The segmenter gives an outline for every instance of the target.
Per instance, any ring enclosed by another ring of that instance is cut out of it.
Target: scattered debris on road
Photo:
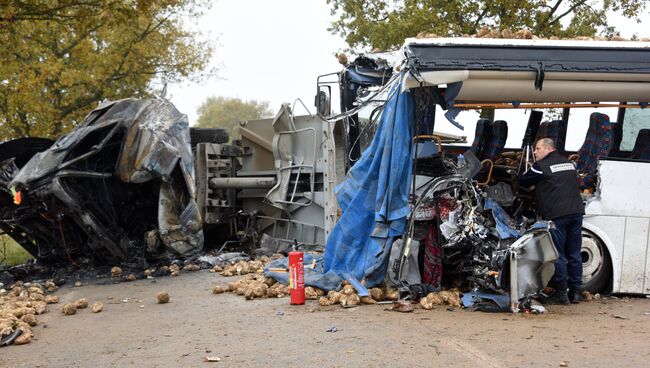
[[[92,304],[91,308],[93,313],[99,313],[103,311],[103,304],[100,302],[96,302]]]
[[[120,278],[123,272],[121,268],[116,266],[115,266],[111,268],[111,276],[115,278]]]
[[[166,291],[162,291],[157,294],[157,299],[159,304],[164,304],[169,302],[170,300],[170,295]]]
[[[228,290],[224,287],[220,285],[215,285],[212,290],[213,294],[221,294],[227,291]]]
[[[77,311],[77,307],[75,303],[65,303],[62,308],[62,311],[64,315],[74,315]]]
[[[455,307],[460,307],[460,294],[456,289],[451,291],[443,291],[435,293],[430,293],[425,297],[420,299],[420,304],[424,309],[431,310],[436,305],[447,305]]]
[[[84,298],[81,298],[74,302],[74,304],[77,309],[84,309],[88,307],[88,300]]]
[[[58,303],[58,297],[53,295],[46,295],[50,292],[54,291],[58,288],[53,281],[49,280],[44,283],[18,281],[11,285],[7,290],[0,286],[0,346],[4,346],[14,344],[18,345],[30,343],[33,337],[32,327],[37,326],[39,321],[37,316],[48,312],[48,304],[54,304]]]
[[[398,300],[393,303],[391,307],[386,310],[404,313],[414,312],[414,307],[411,301],[407,300]]]

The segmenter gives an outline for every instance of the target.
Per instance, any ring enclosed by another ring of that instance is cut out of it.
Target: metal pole
[[[233,188],[237,189],[258,188],[272,188],[276,183],[276,178],[272,177],[238,177],[236,178],[227,177],[223,178],[213,178],[209,180],[209,187],[212,189]]]

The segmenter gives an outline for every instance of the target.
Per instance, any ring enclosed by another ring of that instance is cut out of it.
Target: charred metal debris
[[[417,300],[432,292],[447,289],[458,289],[465,290],[464,306],[482,307],[516,311],[530,306],[531,298],[543,289],[554,273],[553,263],[558,257],[549,232],[550,223],[538,221],[534,212],[523,213],[522,209],[526,206],[522,199],[514,196],[510,187],[503,182],[492,186],[479,185],[473,178],[481,173],[480,161],[469,151],[462,155],[451,155],[439,158],[444,175],[435,177],[420,177],[406,233],[394,243],[389,262],[388,278],[404,298]]]
[[[186,117],[165,100],[138,100],[128,99],[104,103],[94,110],[74,130],[47,146],[40,139],[26,138],[21,146],[12,141],[2,144],[0,162],[0,229],[14,239],[37,259],[45,263],[68,263],[77,265],[141,259],[148,255],[159,256],[169,252],[183,256],[195,254],[203,248],[201,219],[195,199],[193,155],[191,150],[189,126]]]
[[[272,253],[297,242],[310,249],[322,248],[328,230],[335,221],[336,203],[333,197],[333,184],[326,177],[334,178],[334,140],[330,124],[315,116],[294,117],[289,106],[284,104],[275,118],[241,123],[241,139],[230,144],[228,132],[222,129],[190,129],[186,116],[164,99],[146,100],[127,99],[105,103],[95,109],[71,132],[53,142],[47,139],[25,138],[0,144],[0,230],[13,238],[42,264],[86,267],[122,263],[145,265],[153,261],[160,263],[179,258],[194,259],[201,254],[205,243],[207,247],[250,251],[261,245]]]

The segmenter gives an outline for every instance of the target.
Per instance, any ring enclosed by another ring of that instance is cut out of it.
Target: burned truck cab
[[[147,257],[157,257],[169,254],[176,256],[191,256],[201,251],[203,244],[201,221],[195,201],[194,170],[187,118],[168,101],[161,99],[147,100],[126,99],[101,103],[75,129],[51,143],[30,151],[29,159],[24,160],[10,147],[21,140],[2,143],[2,152],[7,155],[0,164],[0,192],[14,194],[13,203],[2,203],[0,218],[0,229],[9,235],[42,263],[67,264],[80,267],[111,262],[144,262]],[[30,145],[36,138],[30,138]]]

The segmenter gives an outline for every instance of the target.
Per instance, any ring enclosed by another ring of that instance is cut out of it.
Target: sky
[[[179,83],[168,86],[169,98],[181,112],[187,114],[191,125],[197,120],[197,109],[204,100],[211,96],[235,97],[245,100],[269,101],[272,112],[278,111],[283,102],[293,104],[299,97],[310,111],[314,112],[313,102],[316,89],[316,78],[320,75],[338,71],[342,69],[334,54],[347,48],[346,43],[338,36],[327,30],[333,18],[325,0],[237,0],[222,0],[214,2],[211,9],[200,19],[194,20],[192,25],[201,30],[216,45],[211,66],[218,68],[217,77],[207,79],[199,83]],[[650,26],[649,21],[638,24],[621,16],[613,14],[609,18],[611,24],[618,28],[622,36],[628,38],[635,34],[641,37],[649,37],[650,33],[644,30]],[[506,147],[518,147],[526,124],[512,124],[513,120],[527,119],[526,113],[521,110],[497,117],[509,121],[510,133]],[[461,114],[459,119],[465,123],[465,131],[460,131],[444,120],[436,122],[435,130],[460,135],[472,135],[478,115],[468,111]],[[569,149],[578,149],[588,124],[582,124],[578,130],[572,130],[571,123],[567,138]],[[585,109],[572,119],[586,120],[591,112]],[[305,113],[305,109],[296,105],[295,113],[301,115]],[[647,11],[641,19],[649,19]]]
[[[168,86],[170,98],[180,111],[188,115],[191,124],[197,119],[196,110],[208,96],[236,97],[245,100],[269,101],[272,111],[278,111],[283,102],[293,104],[298,97],[314,113],[313,105],[316,88],[317,75],[340,71],[341,66],[333,55],[346,47],[345,41],[327,31],[331,20],[329,7],[324,0],[276,0],[272,1],[252,0],[227,0],[213,2],[212,8],[197,24],[202,31],[209,34],[216,47],[212,65],[218,68],[218,78],[211,78],[200,84],[182,83]],[[304,109],[296,107],[296,114],[305,114]]]

